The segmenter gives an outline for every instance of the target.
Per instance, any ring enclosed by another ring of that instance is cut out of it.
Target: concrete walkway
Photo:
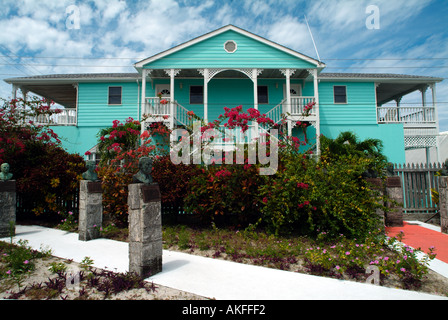
[[[391,299],[406,300],[410,299],[417,300],[448,299],[444,297],[396,289],[349,281],[345,281],[243,264],[164,250],[163,255],[163,271],[147,279],[157,284],[220,300],[303,300],[325,299],[338,300],[387,300]],[[128,243],[105,239],[98,239],[85,242],[78,240],[78,234],[37,226],[23,226],[17,225],[14,241],[21,239],[28,240],[28,244],[35,249],[50,248],[55,256],[80,262],[86,255],[95,261],[93,266],[119,272],[126,272],[128,268]],[[1,238],[0,241],[9,241],[9,238]],[[444,268],[448,272],[448,264],[444,264]]]

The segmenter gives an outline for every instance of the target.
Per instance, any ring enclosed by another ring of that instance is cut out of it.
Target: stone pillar
[[[129,271],[134,272],[143,278],[150,276],[162,271],[162,234],[161,211],[161,197],[159,187],[156,183],[151,184],[135,183],[129,185],[129,193],[128,197],[129,215]]]
[[[11,224],[13,224],[14,228],[12,231],[12,235],[15,235],[16,211],[16,180],[7,180],[5,181],[0,181],[0,237],[7,237],[11,236]]]
[[[401,182],[401,178],[397,176],[392,177],[388,177],[386,180],[386,196],[397,203],[388,203],[387,206],[389,210],[386,214],[385,220],[386,226],[393,227],[403,226],[403,192]]]
[[[448,233],[448,211],[447,207],[448,203],[448,177],[446,176],[440,176],[439,178],[438,176],[439,184],[439,204],[438,204],[440,216],[441,232],[444,233]]]
[[[102,199],[102,192],[101,181],[97,181],[81,180],[80,183],[79,208],[79,240],[83,241],[87,241],[101,237],[99,228],[102,226],[102,216],[103,212]]]

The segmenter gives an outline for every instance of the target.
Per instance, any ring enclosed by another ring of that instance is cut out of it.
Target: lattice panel
[[[405,149],[419,148],[432,147],[437,146],[437,140],[435,136],[406,136],[404,137],[405,145]]]

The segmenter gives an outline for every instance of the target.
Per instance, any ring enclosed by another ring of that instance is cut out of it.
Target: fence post
[[[439,211],[440,215],[441,231],[443,233],[448,233],[448,211],[447,207],[448,199],[448,177],[446,176],[440,176],[438,177],[439,183]]]

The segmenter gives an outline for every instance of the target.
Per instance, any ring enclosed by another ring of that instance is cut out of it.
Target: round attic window
[[[224,48],[227,53],[233,53],[237,50],[237,46],[236,42],[235,42],[231,40],[226,42],[225,41]]]

